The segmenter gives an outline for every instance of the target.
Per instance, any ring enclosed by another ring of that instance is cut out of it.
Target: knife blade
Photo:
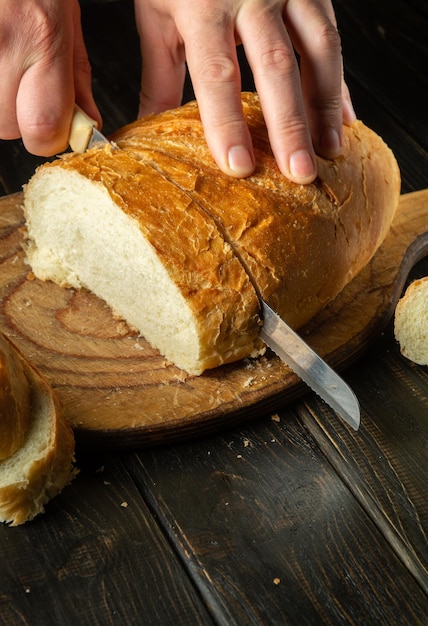
[[[340,416],[355,430],[358,430],[360,423],[360,410],[358,400],[350,387],[266,302],[261,301],[263,324],[260,335],[263,341],[316,393]]]
[[[74,112],[69,135],[69,143],[70,147],[74,152],[81,153],[100,144],[106,144],[113,145],[109,141],[97,128],[97,122],[89,116],[76,104],[75,105]]]

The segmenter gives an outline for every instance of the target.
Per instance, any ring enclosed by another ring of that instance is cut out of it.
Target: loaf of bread
[[[263,297],[293,328],[298,328],[335,297],[372,257],[389,229],[399,199],[400,179],[396,159],[380,137],[359,122],[344,128],[344,154],[334,161],[318,159],[318,179],[307,187],[290,182],[279,172],[272,154],[257,94],[242,95],[243,110],[251,131],[257,164],[255,174],[245,179],[235,179],[220,173],[208,150],[195,101],[177,109],[142,119],[118,131],[112,138],[115,145],[95,148],[81,155],[71,154],[39,168],[25,189],[25,211],[28,233],[27,257],[37,278],[93,291],[173,363],[193,374],[264,351],[260,340],[259,297]]]
[[[397,304],[395,312],[394,323],[394,334],[399,344],[401,353],[410,360],[420,365],[428,365],[428,276],[414,281],[408,287],[404,295]]]
[[[5,454],[6,447],[2,446],[3,454],[0,464],[0,522],[6,522],[16,526],[30,520],[43,511],[46,502],[59,493],[72,479],[76,472],[74,468],[74,437],[70,427],[64,417],[61,404],[47,382],[26,360],[23,356],[4,336],[0,334],[0,359],[3,383],[9,392],[0,395],[0,405],[1,436],[8,440],[12,439],[13,445],[8,448],[8,455]],[[21,395],[26,402],[16,402]],[[12,416],[16,418],[17,424],[13,423]]]

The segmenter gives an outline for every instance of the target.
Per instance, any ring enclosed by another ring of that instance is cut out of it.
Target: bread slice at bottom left
[[[30,385],[30,423],[22,446],[10,457],[0,461],[0,522],[7,522],[14,527],[30,520],[43,511],[45,504],[71,482],[77,471],[74,465],[74,435],[64,416],[61,403],[48,383],[37,370],[25,360],[23,356],[19,353],[23,362],[25,373]]]

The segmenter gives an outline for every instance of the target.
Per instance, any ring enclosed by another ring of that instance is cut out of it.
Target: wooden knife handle
[[[75,104],[73,117],[70,129],[69,140],[70,148],[75,152],[82,153],[86,150],[92,135],[93,128],[98,126],[97,122],[86,114],[77,104]]]

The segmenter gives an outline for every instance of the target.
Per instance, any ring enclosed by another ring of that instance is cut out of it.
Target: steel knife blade
[[[347,384],[266,302],[261,301],[263,324],[260,335],[263,341],[316,393],[339,415],[355,430],[358,430],[360,423],[360,410],[358,401],[353,391]]]
[[[75,152],[82,153],[98,144],[107,144],[112,145],[110,141],[97,129],[97,122],[89,116],[76,104],[74,110],[73,117],[70,130],[69,141],[70,148]]]

